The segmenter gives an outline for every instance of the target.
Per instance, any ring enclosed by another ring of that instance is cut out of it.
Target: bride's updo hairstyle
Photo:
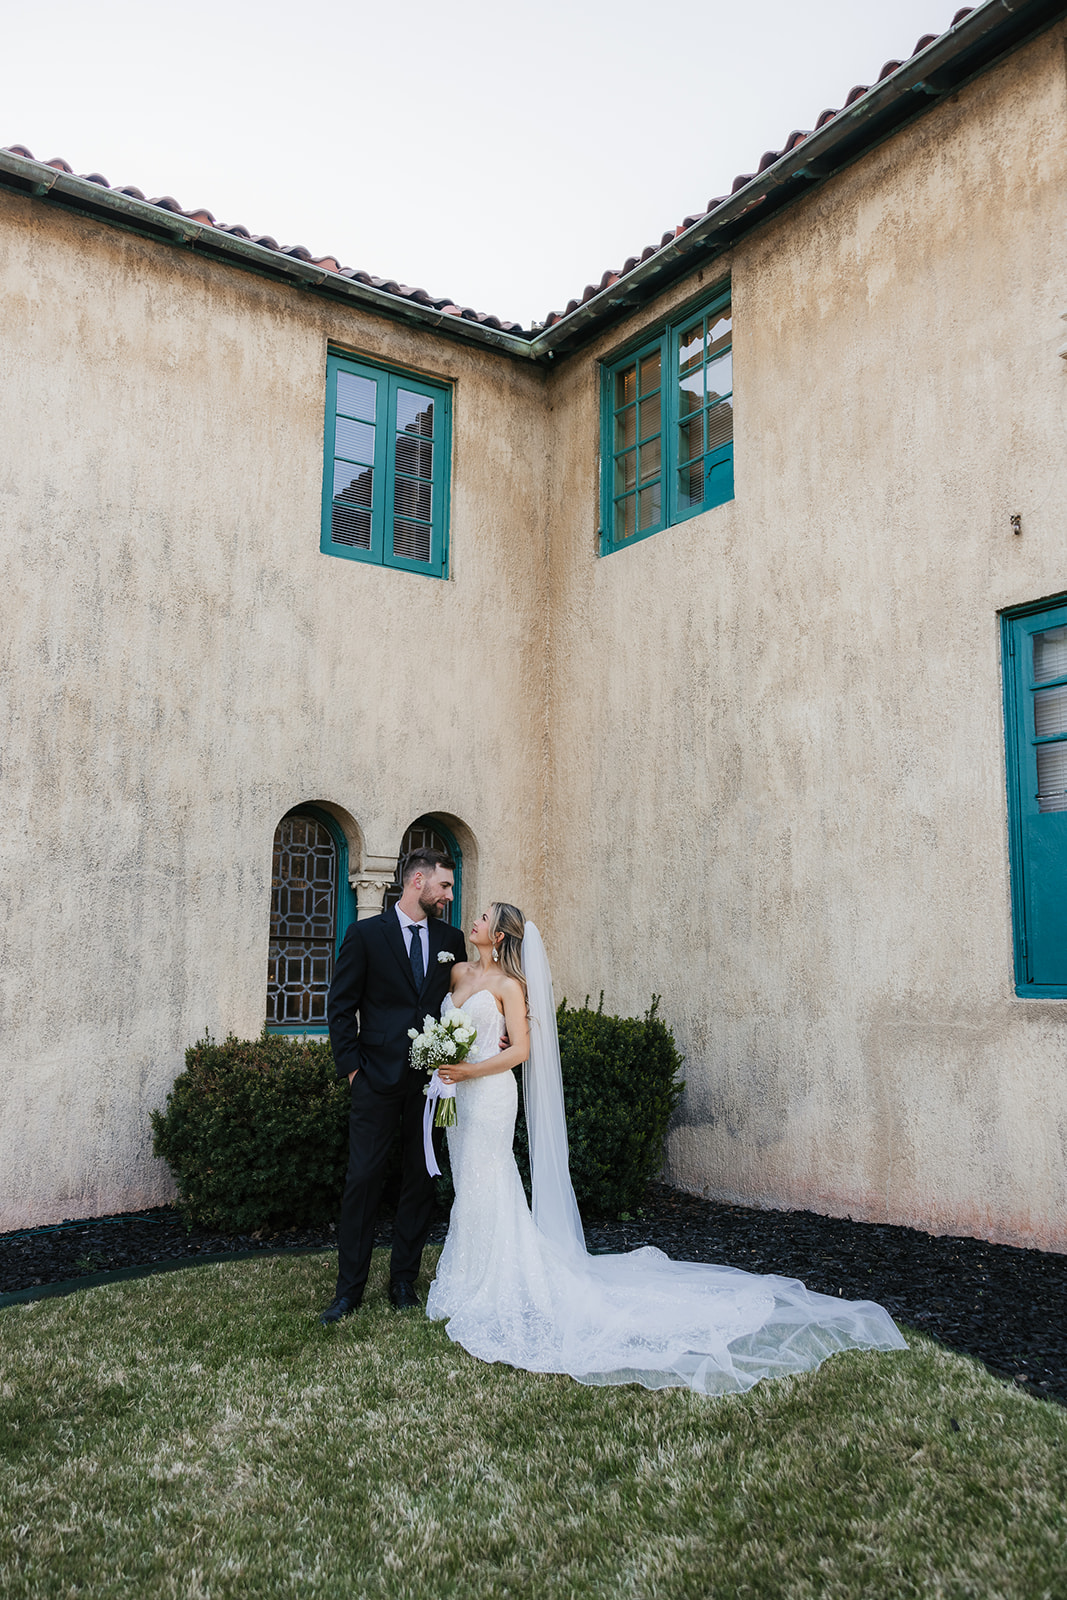
[[[491,913],[490,936],[502,971],[519,982],[526,998],[527,988],[521,957],[525,923],[524,914],[516,907],[507,903],[491,902]],[[498,946],[497,939],[502,933],[504,937]]]

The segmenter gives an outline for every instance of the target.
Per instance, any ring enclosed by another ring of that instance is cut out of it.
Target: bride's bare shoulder
[[[472,974],[472,963],[465,961],[457,961],[452,965],[450,988],[453,992]]]

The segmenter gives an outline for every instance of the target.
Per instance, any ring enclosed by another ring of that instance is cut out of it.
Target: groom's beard
[[[420,897],[418,904],[428,918],[433,918],[438,919],[443,915],[448,903],[447,901],[429,901]]]

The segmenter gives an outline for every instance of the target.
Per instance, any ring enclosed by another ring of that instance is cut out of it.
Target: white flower
[[[447,964],[452,962],[456,959],[454,953],[449,951],[442,951],[438,953],[437,959],[440,964]]]
[[[441,1048],[445,1056],[450,1059],[454,1057],[456,1053],[456,1045],[450,1040],[446,1039],[441,1042]]]
[[[430,1014],[425,1014],[423,1021],[423,1031],[427,1033],[432,1032],[436,1025],[435,1020]]]
[[[420,1036],[418,1030],[415,1028],[410,1028],[407,1031],[407,1036],[412,1040],[418,1040]]]

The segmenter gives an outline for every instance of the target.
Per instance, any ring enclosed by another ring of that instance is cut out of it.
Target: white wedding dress
[[[531,1371],[566,1374],[587,1385],[638,1383],[650,1388],[683,1386],[714,1395],[747,1390],[760,1379],[814,1368],[834,1352],[857,1348],[888,1350],[907,1347],[887,1312],[872,1302],[849,1302],[809,1291],[795,1279],[753,1275],[730,1267],[678,1262],[651,1246],[626,1254],[588,1255],[564,1162],[555,1174],[550,1205],[541,1204],[546,1226],[535,1225],[512,1153],[518,1094],[513,1071],[460,1081],[456,1095],[457,1124],[447,1130],[455,1197],[450,1226],[426,1305],[429,1318],[447,1321],[447,1334],[474,1357]],[[462,1005],[479,1032],[469,1059],[480,1063],[498,1052],[502,1018],[491,992],[482,989]],[[534,1163],[534,1213],[539,1215],[537,1161]],[[531,985],[531,1022],[536,1022]]]

